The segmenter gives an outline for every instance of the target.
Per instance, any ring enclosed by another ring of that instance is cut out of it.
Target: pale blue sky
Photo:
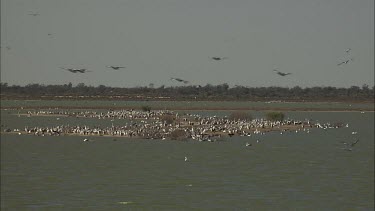
[[[374,0],[199,0],[21,0],[1,0],[1,82],[23,85],[31,83],[39,83],[48,84],[83,83],[96,86],[102,84],[108,86],[123,87],[146,86],[153,82],[156,87],[162,85],[171,86],[180,84],[169,79],[175,77],[190,81],[192,85],[220,84],[239,85],[254,87],[263,86],[301,87],[322,86],[349,87],[353,85],[374,85]],[[75,74],[58,68],[86,68],[93,71],[85,74]],[[294,74],[284,77],[279,76],[272,71],[276,67],[283,72],[290,72]],[[127,67],[117,71],[106,68],[107,64]],[[337,66],[338,63],[350,57],[355,59],[346,65]],[[222,61],[210,60],[214,56],[229,58]],[[352,49],[349,55],[344,51],[348,48]],[[39,13],[39,16],[31,16],[30,13]]]

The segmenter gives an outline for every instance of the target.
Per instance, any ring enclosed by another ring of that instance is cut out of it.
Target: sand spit
[[[110,110],[106,112],[88,111],[28,111],[25,115],[31,118],[35,116],[62,116],[80,118],[95,118],[99,120],[108,119],[114,120],[119,119],[125,119],[130,120],[122,126],[115,125],[104,127],[98,126],[76,125],[62,125],[43,127],[28,127],[12,129],[8,128],[3,130],[4,133],[24,135],[49,136],[60,136],[67,135],[90,136],[126,137],[148,139],[159,139],[163,140],[167,139],[182,140],[191,139],[201,141],[216,141],[222,137],[233,136],[250,136],[253,134],[265,134],[266,132],[277,131],[282,133],[289,131],[310,133],[310,128],[324,129],[338,128],[348,126],[341,123],[320,123],[307,120],[302,121],[289,119],[281,121],[272,121],[264,119],[237,120],[226,117],[208,116],[202,116],[195,114],[180,114],[173,111],[166,110],[148,111],[138,111],[130,109],[131,110]]]
[[[153,110],[159,110],[166,109],[164,110],[187,111],[281,111],[285,112],[289,111],[312,112],[316,111],[319,112],[352,112],[359,111],[374,112],[374,108],[331,108],[323,107],[325,108],[308,107],[304,108],[292,107],[239,107],[237,108],[219,107],[165,107],[161,108],[157,107],[153,107]],[[30,109],[38,110],[42,109],[49,110],[55,110],[59,109],[72,110],[84,109],[89,110],[123,110],[138,109],[142,109],[137,107],[131,106],[99,106],[60,106],[56,107],[44,106],[27,106],[21,107],[15,106],[4,106],[0,108],[3,110],[25,110]]]

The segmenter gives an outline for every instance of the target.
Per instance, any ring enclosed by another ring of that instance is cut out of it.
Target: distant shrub
[[[266,113],[266,119],[270,121],[283,121],[285,116],[284,113],[280,112],[270,112]]]
[[[150,112],[151,111],[151,107],[146,105],[147,106],[143,106],[141,107],[142,111]]]
[[[166,123],[167,124],[172,124],[174,121],[174,115],[168,114],[163,114],[160,118],[160,120]]]
[[[171,132],[170,136],[172,140],[177,140],[186,138],[186,132],[183,130],[177,129],[179,130],[175,130]]]
[[[228,119],[233,120],[251,120],[253,119],[252,115],[246,112],[241,111],[238,111],[231,113],[228,118]]]

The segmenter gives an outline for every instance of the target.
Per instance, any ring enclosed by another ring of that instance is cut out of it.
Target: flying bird
[[[122,68],[126,68],[125,67],[119,66],[106,66],[107,68],[111,68],[115,70],[118,70]]]
[[[28,15],[35,16],[33,17],[38,16],[41,14],[37,13],[29,13]]]
[[[174,80],[180,82],[182,82],[186,84],[190,82],[179,78],[170,78],[170,80]]]
[[[354,147],[359,141],[359,139],[355,140],[354,142],[350,143],[350,144],[346,142],[342,142],[345,146],[345,147],[341,149],[348,151],[352,151],[352,147]]]
[[[345,50],[347,54],[348,53],[351,51],[351,48],[349,48]]]
[[[286,73],[278,71],[279,70],[274,69],[273,71],[275,71],[278,75],[282,76],[286,76],[291,74],[293,73]]]
[[[6,50],[11,50],[11,47],[7,46],[5,46]],[[4,48],[5,47],[0,47],[0,48]]]
[[[340,64],[336,64],[339,66],[345,64],[347,64],[355,59],[351,58],[349,59],[348,59],[339,63]]]
[[[341,62],[338,64],[337,65],[339,66],[344,64],[348,64],[349,60],[348,60]]]
[[[357,140],[349,145],[352,147],[354,147],[359,141],[359,139],[358,138]]]
[[[69,71],[73,73],[82,73],[91,72],[91,71],[86,70],[88,69],[82,68],[77,68],[79,69],[75,68],[67,68],[59,67],[62,69]]]
[[[226,59],[228,59],[228,57],[211,57],[211,59],[218,61]]]

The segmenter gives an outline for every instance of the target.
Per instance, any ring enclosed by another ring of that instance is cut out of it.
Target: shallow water
[[[92,142],[82,142],[83,137],[66,136],[52,137],[1,135],[1,210],[8,210],[191,210],[370,210],[374,210],[374,117],[372,112],[286,112],[287,117],[297,119],[310,119],[322,122],[342,122],[350,124],[348,128],[322,130],[314,129],[309,134],[302,132],[290,132],[282,135],[276,132],[248,137],[232,137],[216,143],[187,141],[137,140],[123,138],[95,137],[91,137]],[[83,124],[121,124],[121,122],[113,122],[94,119],[79,119],[65,117],[58,120],[54,117],[31,117],[10,115],[17,111],[2,110],[1,124],[11,128],[21,128],[34,125]],[[343,150],[341,141],[351,142],[357,138],[361,139],[351,152]],[[214,115],[224,115],[228,112],[214,111]],[[245,147],[246,142],[252,143],[252,147]],[[212,116],[212,112],[198,112]],[[260,111],[253,116],[263,116]],[[359,133],[353,135],[353,130]],[[189,161],[184,161],[185,155]]]
[[[90,107],[97,107],[95,108],[106,107],[133,107],[150,106],[151,108],[168,109],[179,108],[186,109],[207,108],[205,109],[222,108],[233,108],[231,109],[245,108],[249,109],[256,108],[295,108],[303,109],[307,108],[314,109],[361,109],[374,110],[374,103],[348,103],[326,102],[272,102],[274,103],[266,102],[242,101],[122,101],[100,100],[29,100],[1,100],[1,107],[24,106],[29,106],[33,107],[42,106],[47,106],[52,108],[60,106]]]

